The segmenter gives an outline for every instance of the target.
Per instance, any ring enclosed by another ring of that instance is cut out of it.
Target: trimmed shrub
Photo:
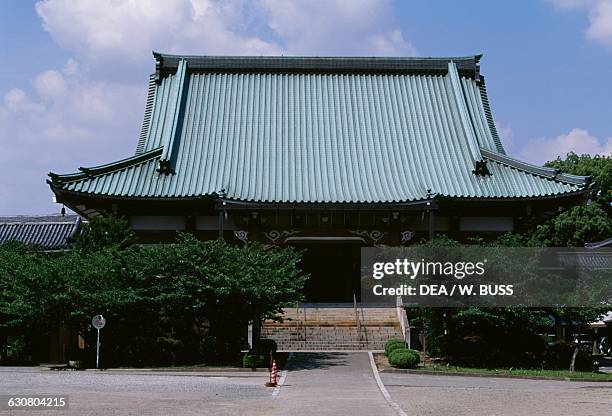
[[[407,369],[416,368],[420,361],[420,355],[418,351],[406,349],[395,349],[390,352],[389,357],[389,362],[391,366],[398,368]]]
[[[243,368],[263,368],[267,367],[268,363],[268,357],[264,355],[251,353],[244,353],[243,360]]]
[[[394,338],[387,340],[384,345],[385,355],[389,356],[390,352],[396,349],[405,349],[406,347],[405,341],[402,339],[397,338]]]

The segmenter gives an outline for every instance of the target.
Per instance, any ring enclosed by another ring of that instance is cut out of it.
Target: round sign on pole
[[[101,315],[97,315],[92,318],[92,323],[93,327],[97,329],[101,329],[105,326],[106,322],[105,318]]]

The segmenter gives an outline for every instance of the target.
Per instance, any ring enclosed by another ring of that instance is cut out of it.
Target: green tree
[[[542,246],[579,247],[588,242],[600,241],[612,236],[612,156],[601,156],[579,155],[570,152],[565,159],[559,158],[555,161],[547,162],[546,166],[556,168],[565,173],[577,175],[591,176],[592,180],[590,198],[590,204],[573,206],[541,224],[537,225],[527,238],[528,244]]]
[[[573,367],[579,352],[579,346],[570,345],[573,352],[566,362],[552,361],[546,358],[552,356],[539,333],[547,329],[551,322],[549,317],[554,315],[556,322],[564,322],[570,326],[575,325],[576,332],[586,332],[588,322],[595,321],[607,308],[531,308],[519,307],[497,308],[472,306],[465,308],[424,308],[418,311],[418,317],[410,321],[421,326],[425,334],[427,350],[434,356],[445,356],[450,362],[463,365],[492,367],[507,366],[519,366],[526,367],[543,365],[546,359],[549,366]],[[475,238],[470,240],[473,245],[492,247],[523,247],[529,243],[529,236],[507,233],[490,242]],[[438,236],[432,241],[424,243],[422,247],[439,249],[454,248],[450,255],[463,252],[470,247],[444,236]],[[516,258],[508,258],[509,262],[504,261],[508,254],[500,250],[498,259],[489,263],[500,264],[504,269],[513,270],[516,265]],[[537,274],[534,283],[541,286],[541,276]],[[518,266],[529,260],[520,258]],[[494,254],[489,251],[488,260]]]
[[[95,332],[90,329],[90,317],[101,312],[108,320],[103,332],[104,365],[156,365],[232,359],[243,345],[241,338],[249,321],[271,317],[282,307],[301,299],[301,291],[307,276],[299,270],[300,253],[292,248],[269,247],[257,244],[237,246],[218,241],[199,241],[189,234],[179,234],[176,243],[148,248],[133,246],[123,249],[118,244],[102,245],[92,244],[85,250],[77,250],[53,256],[45,255],[18,245],[0,246],[0,331],[5,337],[12,336],[28,340],[25,349],[32,348],[39,336],[60,325],[67,326],[82,335],[92,347],[95,343]],[[93,358],[93,348],[88,351],[89,359]]]
[[[545,166],[558,169],[565,173],[583,176],[591,176],[592,180],[591,187],[594,201],[601,205],[609,208],[612,201],[612,155],[598,155],[592,156],[587,154],[579,155],[572,152],[567,154],[565,159],[557,158],[556,160],[547,162]]]
[[[81,251],[93,251],[107,247],[111,247],[121,249],[128,247],[136,241],[135,235],[129,226],[129,222],[125,219],[112,216],[99,216],[91,219],[81,227],[80,231],[75,237],[74,248]]]
[[[551,219],[542,224],[536,226],[535,229],[528,238],[529,244],[531,245],[555,247],[583,247],[585,243],[599,241],[608,238],[612,235],[612,218],[599,204],[593,203],[590,205],[581,205],[575,206]]]

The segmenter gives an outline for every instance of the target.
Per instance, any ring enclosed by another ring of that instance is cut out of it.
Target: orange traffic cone
[[[267,388],[268,387],[276,387],[277,385],[277,366],[276,361],[274,358],[272,361],[272,365],[270,375],[270,381],[266,383]]]

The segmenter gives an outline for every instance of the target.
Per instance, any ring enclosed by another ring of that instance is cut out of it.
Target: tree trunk
[[[574,372],[575,368],[575,362],[579,351],[580,343],[579,338],[577,342],[571,359],[569,371],[572,372]]]

